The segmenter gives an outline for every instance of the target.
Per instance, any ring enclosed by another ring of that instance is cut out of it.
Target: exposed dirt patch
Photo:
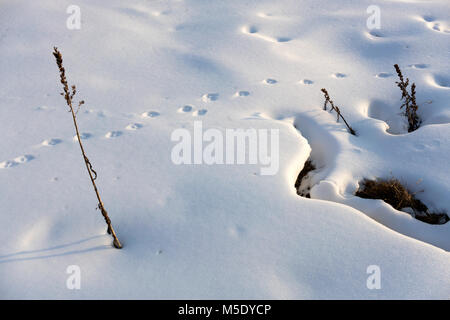
[[[305,163],[303,168],[300,172],[297,178],[295,185],[296,191],[297,189],[297,194],[303,197],[310,198],[310,194],[309,192],[311,188],[309,181],[310,176],[309,175],[310,172],[315,170],[316,168],[315,166],[309,158]]]

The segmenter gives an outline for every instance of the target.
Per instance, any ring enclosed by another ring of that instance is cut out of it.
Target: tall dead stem
[[[60,76],[60,80],[63,87],[64,92],[60,93],[64,97],[69,108],[72,116],[76,134],[83,158],[97,198],[98,200],[98,208],[104,218],[108,228],[107,230],[108,234],[111,234],[113,238],[113,243],[114,247],[119,249],[123,247],[122,246],[115,232],[110,219],[101,198],[97,187],[95,181],[97,177],[97,173],[93,168],[91,163],[87,157],[85,152],[79,132],[78,125],[76,119],[77,112],[84,103],[84,100],[79,101],[77,111],[74,111],[73,104],[73,99],[76,93],[76,86],[74,85],[70,86],[72,90],[70,92],[65,73],[65,69],[63,66],[63,61],[62,56],[57,47],[54,47],[53,54],[56,60],[57,65],[59,69]]]

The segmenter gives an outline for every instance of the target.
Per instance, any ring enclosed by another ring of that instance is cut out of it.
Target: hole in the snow
[[[303,168],[300,172],[295,183],[295,187],[297,191],[297,194],[303,197],[310,198],[310,191],[311,187],[310,178],[311,178],[310,173],[315,170],[316,170],[316,167],[311,160],[312,159],[308,159],[305,163]]]

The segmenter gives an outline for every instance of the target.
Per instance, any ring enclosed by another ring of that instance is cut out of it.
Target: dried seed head
[[[408,132],[411,132],[419,128],[421,122],[416,112],[418,109],[415,96],[416,92],[416,86],[414,82],[411,86],[411,93],[408,92],[409,79],[407,77],[405,81],[399,66],[395,63],[394,67],[400,80],[395,82],[401,91],[401,99],[403,102],[400,107],[400,109],[405,108],[404,114],[407,118],[409,127],[408,128]]]
[[[339,119],[342,118],[349,131],[352,135],[356,135],[356,133],[349,125],[345,119],[342,115],[340,109],[336,106],[335,106],[333,101],[331,100],[329,95],[326,89],[324,88],[323,88],[320,90],[324,93],[325,99],[324,106],[324,110],[327,110],[326,107],[329,102],[331,107],[330,112],[331,112],[334,110],[337,114],[337,122],[339,122]]]

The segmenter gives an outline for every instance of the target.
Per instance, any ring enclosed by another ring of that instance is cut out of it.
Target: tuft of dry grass
[[[364,179],[361,184],[361,186],[354,195],[362,198],[371,199],[380,199],[391,205],[394,209],[399,210],[406,208],[411,208],[414,213],[414,217],[424,222],[431,224],[443,224],[450,220],[446,213],[430,213],[426,205],[419,200],[415,198],[415,196],[405,188],[399,180],[393,178],[391,179],[382,179],[372,180]]]
[[[97,177],[97,174],[88,158],[87,158],[80,135],[76,118],[78,111],[85,102],[82,100],[78,102],[77,110],[75,112],[73,105],[73,99],[77,91],[75,85],[72,85],[70,91],[65,73],[65,69],[63,66],[63,58],[57,47],[54,47],[53,54],[56,60],[60,75],[60,81],[63,86],[64,92],[60,93],[64,98],[72,116],[73,122],[84,162],[93,186],[98,202],[98,208],[104,218],[107,225],[107,232],[113,236],[113,246],[119,249],[123,247],[122,246],[115,232],[110,219],[101,198],[97,187],[95,181]]]
[[[401,81],[396,81],[397,86],[400,88],[402,95],[401,99],[403,102],[399,109],[405,108],[404,114],[407,118],[408,122],[408,132],[412,132],[420,127],[421,121],[417,114],[418,106],[416,102],[416,96],[415,98],[416,91],[416,87],[415,83],[412,83],[411,88],[411,93],[408,92],[409,79],[407,78],[405,80],[398,64],[395,64],[394,67],[398,76]]]
[[[327,110],[327,106],[329,102],[331,108],[330,111],[330,112],[334,110],[336,112],[337,116],[337,122],[339,122],[339,120],[341,117],[347,127],[349,132],[353,135],[356,135],[356,133],[347,122],[343,116],[341,112],[339,107],[335,105],[333,101],[331,100],[329,95],[326,89],[324,88],[321,89],[321,90],[324,94],[325,100],[323,109],[326,110]]]

